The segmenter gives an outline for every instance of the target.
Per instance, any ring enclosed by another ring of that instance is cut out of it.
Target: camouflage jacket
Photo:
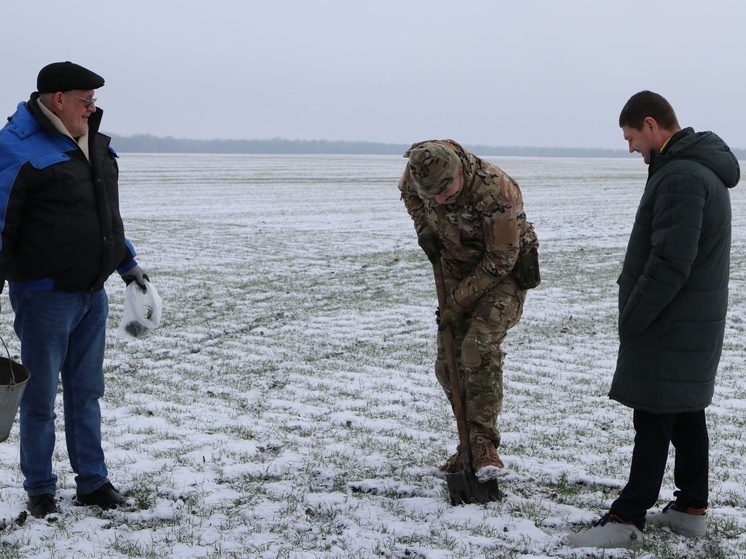
[[[464,183],[459,196],[450,204],[440,205],[429,199],[420,199],[407,169],[398,183],[402,199],[413,221],[418,236],[436,234],[443,245],[441,260],[445,274],[461,282],[449,295],[449,305],[468,310],[483,295],[511,274],[519,253],[538,246],[538,240],[532,224],[527,221],[520,188],[512,178],[496,166],[469,153],[453,140],[441,140],[457,152],[464,165]]]

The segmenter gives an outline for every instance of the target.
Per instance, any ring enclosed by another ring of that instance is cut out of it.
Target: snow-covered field
[[[543,284],[529,294],[523,320],[508,336],[501,455],[507,466],[500,480],[505,500],[485,505],[450,506],[444,481],[431,474],[456,447],[455,422],[432,372],[436,304],[430,266],[421,251],[395,185],[406,161],[401,157],[158,155],[122,155],[121,198],[128,234],[140,252],[138,258],[165,301],[162,327],[143,341],[116,337],[124,290],[117,276],[109,282],[111,314],[103,429],[111,480],[132,498],[132,508],[105,512],[72,504],[75,488],[66,454],[60,406],[56,465],[61,513],[50,519],[23,518],[26,500],[18,464],[18,425],[0,448],[0,558],[285,558],[289,559],[406,558],[746,558],[746,463],[743,458],[746,423],[746,197],[741,186],[733,191],[734,225],[731,308],[715,398],[708,412],[711,440],[711,495],[708,537],[691,541],[665,531],[647,530],[645,552],[574,550],[562,546],[562,535],[586,526],[604,512],[626,480],[632,445],[631,411],[606,398],[616,354],[616,279],[647,170],[641,159],[493,159],[522,184],[527,212],[540,235]],[[19,353],[6,294],[1,295],[0,335]],[[672,473],[669,467],[659,506],[672,497]]]

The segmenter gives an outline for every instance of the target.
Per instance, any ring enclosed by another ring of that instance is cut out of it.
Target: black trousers
[[[702,508],[707,506],[708,494],[709,442],[704,411],[672,414],[656,414],[634,410],[633,421],[636,434],[628,482],[611,507],[611,511],[626,521],[634,522],[640,527],[644,526],[644,521],[647,510],[655,505],[658,499],[668,456],[669,444],[675,447],[674,482],[678,489],[675,493],[678,506]]]

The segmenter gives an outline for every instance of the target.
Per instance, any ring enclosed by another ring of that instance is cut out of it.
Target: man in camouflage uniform
[[[505,355],[500,346],[510,328],[517,324],[521,316],[527,291],[518,285],[514,268],[520,255],[538,247],[538,241],[532,225],[527,222],[519,185],[498,167],[469,153],[453,140],[435,140],[414,144],[404,156],[410,159],[399,185],[406,208],[413,220],[419,244],[433,263],[441,259],[448,305],[441,315],[437,344],[436,377],[453,404],[442,332],[446,325],[451,326],[459,365],[459,380],[463,398],[475,473],[482,482],[494,478],[503,464],[496,451],[500,441],[497,419],[503,400],[503,363]],[[464,468],[458,450],[439,470],[452,474]]]

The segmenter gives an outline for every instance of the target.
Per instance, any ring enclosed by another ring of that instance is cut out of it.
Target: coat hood
[[[649,171],[649,177],[666,165],[674,161],[683,159],[697,162],[709,168],[719,177],[726,187],[731,188],[735,187],[740,179],[740,166],[737,159],[726,143],[716,134],[710,131],[696,132],[691,128],[686,128],[677,133],[672,140],[676,142],[662,154],[653,151]]]

